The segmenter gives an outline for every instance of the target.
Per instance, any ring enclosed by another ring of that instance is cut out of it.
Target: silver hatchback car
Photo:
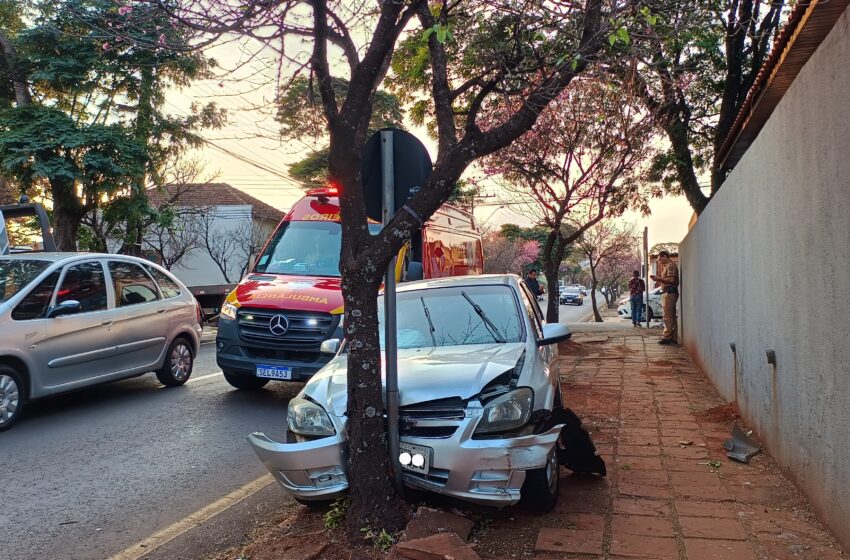
[[[180,386],[189,379],[202,332],[200,307],[186,286],[162,268],[146,260],[127,256],[85,253],[32,253],[0,257],[0,431],[10,428],[20,416],[27,401],[105,382],[123,379],[155,371],[160,382],[167,386]]]
[[[501,506],[516,504],[522,497],[533,509],[551,510],[558,498],[562,406],[556,344],[571,337],[566,325],[544,323],[542,313],[524,283],[514,275],[484,275],[447,278],[401,284],[398,289],[398,374],[400,406],[400,465],[405,485],[484,505]],[[346,448],[347,416],[347,355],[344,349],[289,402],[287,440],[278,443],[262,433],[253,433],[248,439],[263,463],[288,493],[304,503],[334,499],[348,489]],[[325,341],[324,348],[332,352],[339,341]]]

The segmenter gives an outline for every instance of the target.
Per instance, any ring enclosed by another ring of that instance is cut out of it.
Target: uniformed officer
[[[661,272],[661,276],[650,276],[655,281],[662,284],[663,300],[662,304],[663,308],[664,332],[658,344],[676,344],[678,332],[677,303],[679,296],[679,271],[677,265],[671,259],[668,251],[663,250],[658,254],[659,266]]]

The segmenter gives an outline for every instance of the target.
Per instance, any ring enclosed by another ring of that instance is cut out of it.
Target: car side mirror
[[[423,263],[416,261],[410,261],[407,266],[406,277],[406,281],[413,281],[422,280],[424,277],[424,272]]]
[[[340,339],[333,338],[323,341],[320,346],[320,352],[324,354],[336,355],[338,353],[341,343]]]
[[[50,318],[77,313],[81,311],[81,305],[79,301],[75,300],[66,300],[51,308],[46,317]]]
[[[569,339],[572,334],[565,325],[558,323],[543,324],[543,338],[537,341],[537,346],[544,346],[558,343]]]

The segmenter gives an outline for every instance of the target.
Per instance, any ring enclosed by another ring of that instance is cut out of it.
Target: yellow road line
[[[155,550],[207,521],[231,507],[248,498],[273,483],[274,479],[271,474],[266,474],[202,508],[182,519],[112,556],[107,560],[137,560],[150,554]]]
[[[223,372],[219,371],[217,372],[208,374],[200,376],[201,377],[190,377],[190,379],[185,383],[187,384],[199,381],[213,377],[221,375],[223,375]]]

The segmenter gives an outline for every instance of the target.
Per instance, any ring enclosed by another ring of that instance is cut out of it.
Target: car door
[[[51,308],[71,299],[80,303],[79,312],[50,318],[36,318],[26,321],[30,330],[39,329],[28,349],[38,370],[37,374],[45,393],[62,391],[99,381],[110,373],[114,359],[118,352],[118,343],[113,311],[111,307],[103,264],[99,259],[68,264],[62,271],[52,303]]]
[[[524,307],[531,323],[533,332],[533,337],[538,341],[542,336],[543,315],[535,298],[527,288],[524,283],[520,283],[520,288]],[[557,380],[558,369],[557,364],[557,345],[553,344],[544,346],[537,346],[537,354],[540,365],[547,376],[553,376]],[[553,384],[558,381],[553,381]]]
[[[116,322],[121,333],[119,345],[120,356],[117,365],[118,370],[126,374],[150,371],[157,367],[165,350],[165,346],[169,330],[169,315],[166,311],[167,306],[160,297],[157,285],[146,271],[137,263],[127,260],[110,260],[107,263],[116,309]]]

